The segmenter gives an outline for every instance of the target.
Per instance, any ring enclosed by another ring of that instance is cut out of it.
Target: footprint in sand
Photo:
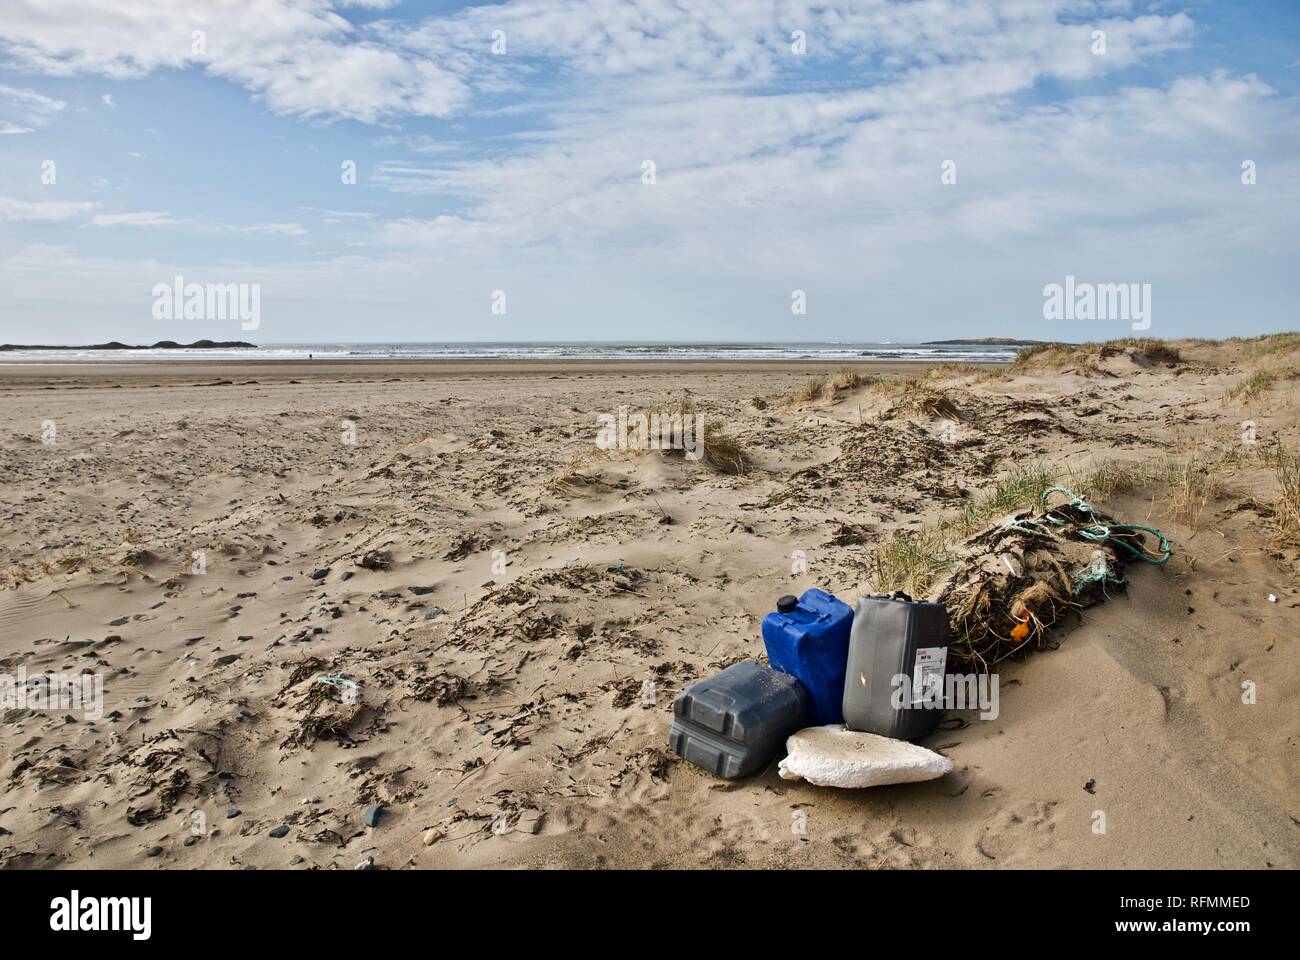
[[[1058,819],[1056,811],[1060,801],[1028,801],[999,809],[980,828],[974,837],[973,848],[980,861],[989,861],[1001,866],[1013,865],[1029,852],[1043,853],[1052,847]],[[997,795],[998,790],[985,791]]]

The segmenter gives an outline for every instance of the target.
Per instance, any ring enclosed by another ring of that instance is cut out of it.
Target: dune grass
[[[546,488],[550,493],[564,497],[573,497],[587,487],[595,486],[600,482],[597,477],[583,472],[583,468],[590,462],[590,455],[586,453],[578,453],[570,458],[557,476],[548,481]]]
[[[956,548],[960,542],[997,517],[1013,513],[1037,503],[1044,489],[1053,482],[1053,475],[1044,464],[1035,463],[1013,469],[990,490],[969,503],[957,518],[916,531],[897,531],[873,555],[867,581],[875,589],[883,592],[902,590],[915,597],[923,596],[957,562]]]
[[[1079,344],[1054,343],[1032,346],[1019,351],[1009,370],[1014,373],[1022,373],[1034,368],[1044,368],[1056,370],[1071,366],[1087,369],[1097,369],[1098,361],[1114,351],[1133,349],[1150,361],[1174,365],[1183,362],[1180,350],[1166,341],[1146,338],[1128,337],[1098,342],[1090,342]]]
[[[876,592],[903,591],[915,598],[923,597],[938,580],[956,564],[956,557],[952,542],[941,529],[926,528],[919,531],[900,531],[893,534],[871,557],[867,579],[869,587]]]
[[[923,375],[926,379],[941,379],[949,377],[959,377],[966,381],[992,381],[1009,379],[1010,364],[996,364],[988,363],[982,364],[966,362],[945,362],[929,366]]]
[[[744,474],[751,464],[747,450],[739,440],[702,413],[692,397],[685,393],[679,400],[653,412],[663,415],[682,417],[694,416],[699,418],[699,428],[702,433],[702,458],[704,463],[716,472],[732,475]]]
[[[911,413],[923,416],[959,419],[959,409],[946,391],[916,378],[905,378],[878,382],[872,389],[893,401],[895,412]]]
[[[817,376],[809,379],[785,397],[785,405],[789,406],[798,403],[812,402],[824,397],[830,381],[827,376]]]
[[[1274,513],[1283,539],[1293,542],[1300,542],[1300,457],[1284,448],[1278,447],[1273,456],[1273,469],[1280,488],[1280,495],[1273,505]]]
[[[1068,344],[1053,343],[1030,346],[1019,350],[1010,367],[1010,373],[1017,374],[1025,372],[1032,367],[1059,369],[1081,361],[1081,356],[1078,347]]]
[[[1155,468],[1155,476],[1165,487],[1168,511],[1173,517],[1188,526],[1196,526],[1203,511],[1208,504],[1222,495],[1221,466],[1202,456],[1193,456],[1185,459],[1171,459],[1160,462]]]
[[[867,382],[867,378],[859,371],[851,367],[844,366],[831,373],[811,377],[799,387],[784,396],[784,406],[788,407],[800,403],[805,403],[821,400],[833,401],[840,390],[853,389]]]
[[[1098,344],[1085,344],[1085,346],[1100,350],[1108,348],[1113,349],[1134,348],[1152,361],[1167,363],[1171,365],[1181,363],[1183,359],[1179,350],[1167,341],[1148,338],[1127,337],[1109,340]]]
[[[1263,396],[1273,385],[1282,380],[1296,379],[1298,373],[1295,368],[1262,368],[1239,382],[1227,391],[1224,396],[1225,401],[1251,402]]]
[[[997,481],[993,488],[966,505],[957,519],[945,525],[949,533],[963,540],[996,518],[1016,512],[1037,503],[1044,490],[1055,482],[1055,477],[1044,464],[1036,462],[1014,468],[1004,477]]]
[[[707,465],[719,473],[734,475],[744,474],[750,466],[750,458],[747,451],[739,439],[720,429],[713,427],[706,422],[704,430],[704,460]]]
[[[1300,351],[1300,332],[1285,332],[1261,337],[1246,341],[1248,345],[1247,352],[1251,357],[1265,357]]]
[[[851,367],[845,366],[838,369],[830,375],[829,381],[835,389],[851,389],[859,386],[866,382],[861,372]]]

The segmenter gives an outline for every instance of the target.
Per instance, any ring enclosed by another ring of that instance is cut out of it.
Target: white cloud
[[[114,79],[139,78],[157,70],[197,67],[245,86],[277,113],[325,117],[345,117],[372,123],[400,115],[443,115],[464,98],[464,82],[432,61],[371,42],[324,0],[216,0],[203,4],[170,4],[147,0],[6,0],[5,16],[0,21],[0,56],[16,69],[57,76],[91,73]]]
[[[405,116],[445,116],[472,105],[474,95],[519,90],[537,79],[539,64],[554,64],[565,74],[600,80],[647,78],[660,93],[698,94],[712,87],[752,89],[781,77],[799,79],[807,63],[842,59],[870,73],[915,71],[919,92],[935,92],[972,78],[971,94],[1016,91],[1043,75],[1079,79],[1118,69],[1188,41],[1192,24],[1185,15],[1101,18],[1110,5],[1064,0],[1010,3],[933,0],[912,3],[782,0],[684,5],[670,0],[549,0],[509,0],[418,21],[386,19],[356,26],[338,12],[352,6],[387,7],[386,0],[350,4],[325,0],[219,0],[206,4],[159,4],[152,0],[11,0],[0,28],[0,52],[20,69],[56,75],[92,73],[118,79],[144,76],[152,71],[194,66],[245,86],[277,113],[378,123]],[[1090,54],[1090,31],[1098,25],[1107,31],[1107,55]],[[789,39],[796,28],[807,35],[807,56],[794,56]],[[1063,12],[1077,16],[1089,10],[1100,14],[1094,24],[1061,22]],[[492,36],[504,34],[507,56],[492,54]]]
[[[240,226],[230,226],[223,228],[236,232],[251,234],[257,234],[283,236],[301,236],[306,234],[307,230],[297,223],[263,223]]]
[[[37,221],[54,222],[67,220],[89,212],[98,206],[96,202],[30,201],[0,196],[0,221],[6,222]]]
[[[315,207],[306,207],[305,209],[318,215],[323,223],[335,224],[352,223],[364,223],[376,219],[376,214],[370,211],[344,211]]]
[[[167,226],[185,223],[189,221],[176,218],[166,211],[138,211],[113,214],[98,214],[91,218],[91,225],[104,227],[113,226],[139,226],[144,227]]]
[[[39,93],[35,90],[0,84],[0,111],[9,116],[12,120],[0,116],[0,135],[16,135],[30,133],[56,116],[66,108],[66,103]]]
[[[101,96],[101,101],[107,106],[112,109],[117,108],[112,95],[106,93]]]

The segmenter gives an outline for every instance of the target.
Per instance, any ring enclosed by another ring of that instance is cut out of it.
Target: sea
[[[246,348],[227,348],[98,350],[89,348],[68,348],[56,350],[22,349],[0,352],[0,363],[31,361],[125,362],[191,360],[386,360],[583,360],[616,361],[732,360],[743,361],[800,360],[849,363],[856,361],[997,363],[1013,360],[1018,349],[1014,346],[871,342],[509,342],[323,343],[264,344]]]

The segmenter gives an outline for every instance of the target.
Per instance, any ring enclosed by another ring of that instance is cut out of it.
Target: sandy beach
[[[12,707],[0,715],[0,867],[282,868],[427,867],[1300,867],[1299,549],[1283,506],[1277,450],[1300,450],[1296,335],[1259,340],[1045,351],[1008,369],[854,364],[861,380],[802,391],[826,364],[405,362],[0,364],[7,427],[0,442],[0,670],[103,676],[102,712]],[[1008,472],[1031,462],[1074,484],[1108,462],[1138,478],[1091,494],[1110,514],[1164,530],[1175,550],[1168,566],[1133,566],[1127,591],[1055,628],[1051,648],[999,664],[999,717],[959,714],[924,743],[953,760],[954,772],[932,782],[842,792],[779,779],[775,770],[728,783],[673,757],[666,744],[673,697],[687,685],[743,658],[765,659],[758,623],[780,595],[820,586],[847,600],[875,588],[873,557],[900,532],[926,530],[984,498]],[[665,408],[684,396],[745,455],[736,474],[656,451],[597,449],[597,415]],[[904,402],[907,378],[951,403],[952,414]]]

